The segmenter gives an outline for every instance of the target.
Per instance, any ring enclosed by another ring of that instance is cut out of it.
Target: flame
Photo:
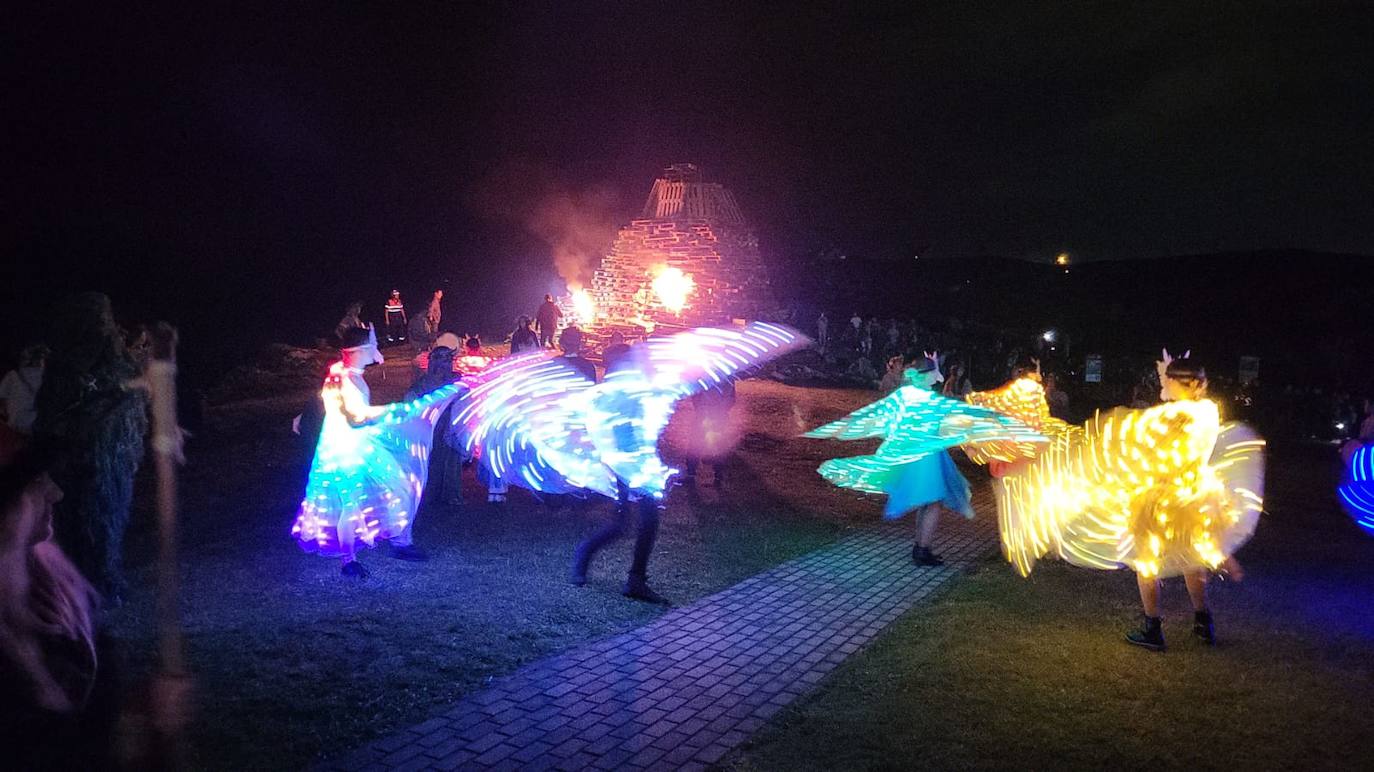
[[[688,298],[694,290],[695,283],[691,276],[675,267],[667,266],[660,269],[657,276],[650,282],[654,292],[664,307],[676,314],[680,314],[687,305]]]
[[[596,307],[591,295],[584,289],[578,288],[570,291],[570,296],[574,310],[580,322],[589,323],[594,319],[596,312]]]

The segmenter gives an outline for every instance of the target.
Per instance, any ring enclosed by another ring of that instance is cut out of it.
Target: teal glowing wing
[[[902,399],[900,390],[858,409],[840,419],[812,430],[802,435],[807,438],[853,440],[882,436],[886,436],[897,421],[902,411]]]
[[[950,399],[913,385],[906,385],[887,396],[837,421],[806,433],[806,437],[849,440],[880,436],[886,439],[876,454],[895,464],[906,463],[931,453],[962,444],[998,441],[1047,442],[1046,438],[1018,420],[989,409]]]

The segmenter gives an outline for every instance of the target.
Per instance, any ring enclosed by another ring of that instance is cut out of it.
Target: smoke
[[[550,246],[555,268],[572,291],[589,284],[602,256],[610,247],[617,233],[621,207],[619,192],[608,185],[600,184],[581,187],[570,185],[560,180],[544,166],[524,159],[502,163],[475,185],[469,198],[474,208],[486,216],[517,224]]]

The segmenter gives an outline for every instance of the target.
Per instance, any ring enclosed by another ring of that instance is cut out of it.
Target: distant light
[[[1043,332],[1041,336],[1044,341],[1048,343],[1053,343],[1057,337],[1057,331],[1050,329]]]
[[[1336,430],[1340,431],[1344,431],[1346,428],[1346,424],[1343,422],[1336,422],[1335,425]]]
[[[1056,256],[1055,261],[1056,265],[1061,266],[1068,266],[1070,263],[1070,255],[1066,252],[1061,252]]]

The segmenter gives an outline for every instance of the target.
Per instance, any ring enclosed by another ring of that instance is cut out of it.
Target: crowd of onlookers
[[[956,320],[923,323],[915,319],[867,318],[858,313],[832,318],[822,311],[808,330],[830,370],[854,382],[889,388],[899,381],[901,370],[932,351],[942,354],[945,380],[941,387],[947,396],[961,397],[972,390],[993,388],[1006,381],[1016,359],[1026,353],[1042,361],[1044,384],[1053,414],[1071,421],[1083,421],[1096,410],[1118,406],[1145,407],[1159,403],[1160,386],[1152,357],[1113,356],[1097,366],[1091,382],[1085,356],[1071,359],[1042,335],[983,327]],[[1211,396],[1222,404],[1226,417],[1254,423],[1272,438],[1336,441],[1357,437],[1369,416],[1370,400],[1349,389],[1293,384],[1275,386],[1251,374],[1243,380],[1214,366],[1209,378]]]

